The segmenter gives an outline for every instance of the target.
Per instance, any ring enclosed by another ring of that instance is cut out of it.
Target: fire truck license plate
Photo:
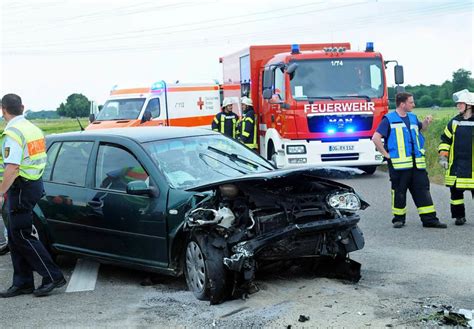
[[[329,152],[337,152],[354,151],[354,145],[330,145],[329,148]]]

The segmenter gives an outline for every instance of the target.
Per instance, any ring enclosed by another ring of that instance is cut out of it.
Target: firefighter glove
[[[439,156],[439,163],[441,166],[442,167],[446,170],[447,170],[449,166],[448,162],[448,158],[445,156]]]

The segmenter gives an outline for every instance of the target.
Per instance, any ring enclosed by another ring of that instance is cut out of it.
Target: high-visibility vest
[[[240,134],[239,138],[243,144],[252,149],[257,149],[257,126],[254,111],[250,110],[243,114],[241,121],[241,127]],[[251,127],[251,129],[246,128],[249,126]],[[250,132],[246,131],[250,130]]]
[[[425,153],[424,146],[424,137],[419,131],[417,116],[411,113],[407,113],[411,127],[409,129],[396,111],[394,111],[386,115],[391,128],[387,143],[388,151],[390,155],[390,160],[394,169],[397,170],[405,170],[413,168],[413,163],[414,161],[417,169],[426,169]]]
[[[28,180],[37,180],[41,178],[46,164],[47,157],[45,140],[44,135],[40,129],[26,119],[21,119],[4,130],[2,136],[2,146],[5,139],[4,136],[8,136],[17,142],[23,150],[23,157],[19,167],[19,176],[20,176]],[[4,163],[2,159],[2,168]]]
[[[448,152],[448,168],[445,174],[445,185],[450,186],[454,186],[460,189],[474,189],[474,118],[465,119],[460,114],[449,121],[441,136],[441,142],[438,148],[438,152]]]
[[[231,113],[219,112],[214,118],[212,125],[212,130],[217,131],[227,136],[234,138],[236,138],[236,130],[237,122],[238,118],[236,114],[232,112]]]

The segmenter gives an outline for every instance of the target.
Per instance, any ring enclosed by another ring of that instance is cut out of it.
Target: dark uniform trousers
[[[433,206],[433,203],[430,192],[430,182],[426,170],[422,170],[415,168],[404,170],[394,170],[390,164],[389,169],[392,191],[392,207],[399,209],[406,209],[406,204],[407,190],[409,190],[416,206],[419,212],[421,221],[426,224],[429,224],[438,222],[435,211],[425,212],[419,210],[421,208]],[[392,222],[405,222],[406,214],[395,214]]]
[[[464,196],[464,191],[469,191],[469,190],[456,188],[455,186],[451,186],[450,188],[451,196],[451,206],[450,204],[452,218],[461,218],[466,217],[465,213]],[[472,195],[473,199],[474,197],[474,190],[470,190]]]
[[[7,192],[8,222],[9,222],[8,237],[10,252],[14,270],[13,285],[19,287],[34,287],[33,271],[35,271],[43,277],[43,285],[53,281],[57,281],[63,278],[62,272],[54,262],[43,244],[32,235],[32,210],[42,196],[44,192],[42,179],[31,181],[18,177]]]

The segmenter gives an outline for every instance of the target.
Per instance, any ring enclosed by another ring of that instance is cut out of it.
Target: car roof
[[[209,129],[199,128],[177,127],[169,127],[155,126],[153,127],[135,127],[119,128],[97,129],[48,135],[47,138],[55,140],[64,138],[69,139],[77,137],[85,138],[83,137],[98,138],[108,136],[125,137],[136,141],[140,143],[152,141],[171,139],[177,138],[210,135],[218,135],[220,134]]]

